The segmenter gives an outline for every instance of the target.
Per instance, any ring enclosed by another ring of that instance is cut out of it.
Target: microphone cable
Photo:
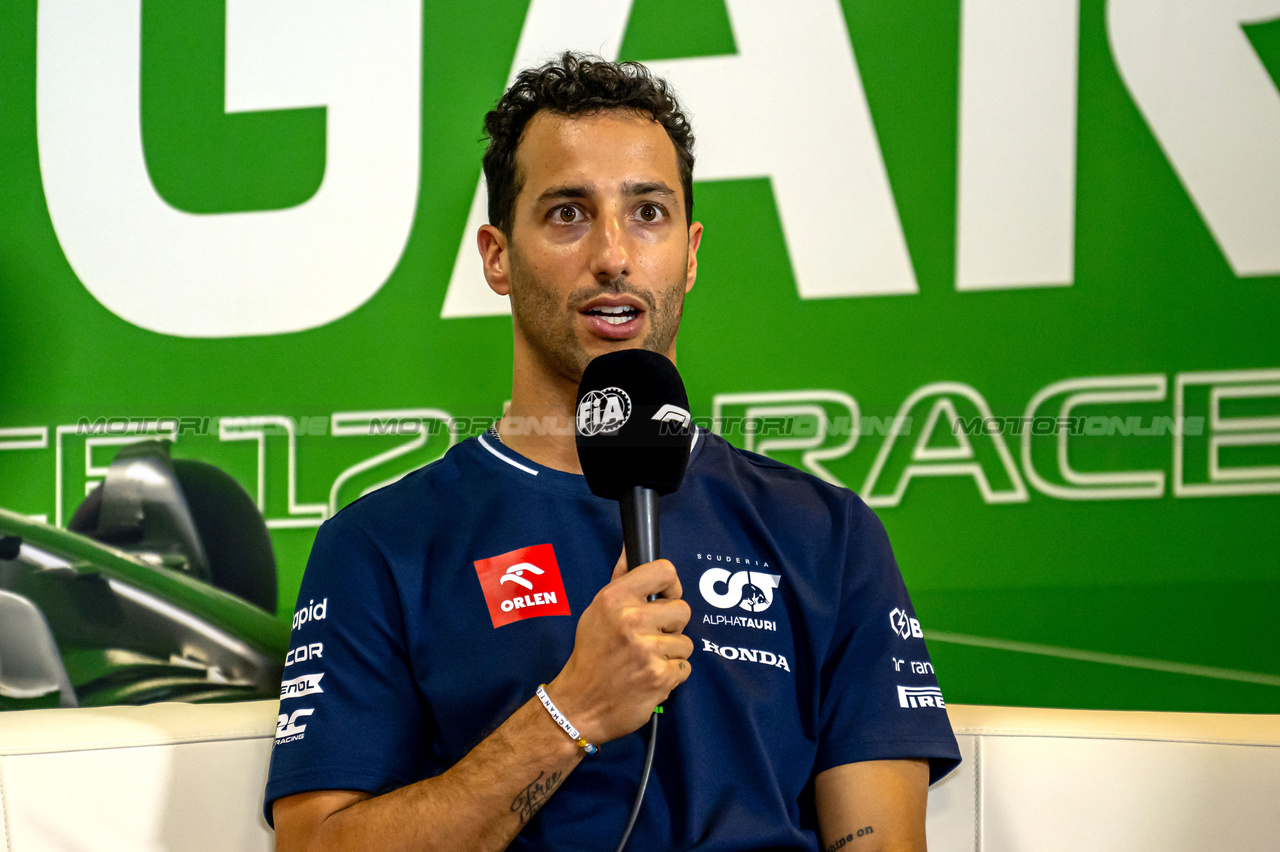
[[[637,819],[645,793],[651,770],[656,747],[656,742],[659,712],[655,711],[651,716],[649,727],[649,734],[644,763],[638,790],[630,812],[629,818],[615,852],[623,852],[626,846]]]

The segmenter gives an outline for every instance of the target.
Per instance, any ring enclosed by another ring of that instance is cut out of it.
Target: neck
[[[570,473],[581,474],[574,431],[574,413],[578,383],[542,370],[532,370],[522,363],[525,359],[517,358],[513,373],[513,384],[511,405],[498,424],[499,435],[504,445],[527,458],[546,467]]]

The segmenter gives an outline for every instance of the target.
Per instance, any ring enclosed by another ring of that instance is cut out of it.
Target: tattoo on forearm
[[[519,793],[511,803],[510,810],[518,815],[523,826],[533,817],[554,791],[564,776],[563,772],[556,771],[544,778],[545,772],[540,772],[537,778]]]
[[[835,852],[854,840],[874,833],[873,827],[868,825],[854,832],[838,838],[826,848],[825,852]]]

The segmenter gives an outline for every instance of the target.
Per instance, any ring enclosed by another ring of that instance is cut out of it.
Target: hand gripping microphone
[[[660,557],[657,497],[677,491],[685,472],[694,434],[688,409],[688,399],[678,371],[666,357],[645,349],[615,351],[596,358],[587,365],[579,387],[575,423],[578,457],[589,488],[597,496],[619,501],[628,567],[635,567]]]

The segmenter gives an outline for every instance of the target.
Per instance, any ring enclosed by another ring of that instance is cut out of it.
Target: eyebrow
[[[554,199],[565,198],[584,199],[590,197],[591,193],[583,186],[564,185],[550,187],[541,193],[535,200],[535,207]]]
[[[675,191],[664,183],[660,182],[651,181],[649,182],[632,182],[624,183],[623,188],[623,193],[628,196],[655,195],[675,197]]]
[[[564,198],[573,199],[587,199],[594,193],[584,186],[578,185],[562,185],[550,187],[541,193],[535,200],[534,205],[538,206],[552,200]],[[657,181],[636,181],[622,184],[622,191],[625,196],[632,197],[648,195],[656,195],[666,197],[675,197],[675,191],[664,183]]]

